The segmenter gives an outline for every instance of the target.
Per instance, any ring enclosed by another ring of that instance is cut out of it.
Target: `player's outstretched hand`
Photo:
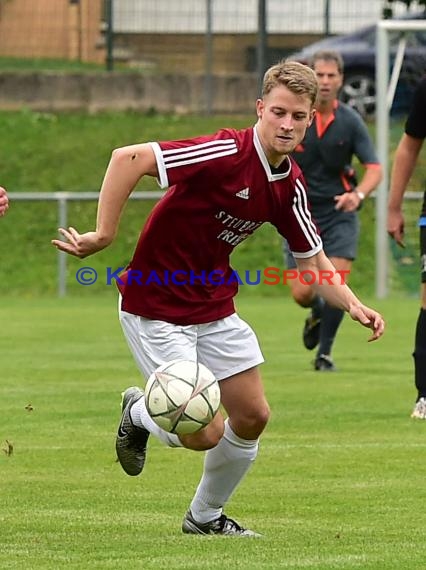
[[[384,331],[385,327],[385,323],[383,317],[376,311],[364,305],[360,304],[351,305],[349,312],[351,318],[366,327],[372,329],[373,333],[371,337],[367,340],[370,342],[376,340],[381,337]]]
[[[108,246],[110,242],[100,237],[97,232],[88,232],[80,235],[75,228],[69,227],[68,229],[60,228],[58,230],[60,234],[62,234],[67,241],[63,241],[59,239],[54,239],[50,241],[56,248],[69,254],[80,258],[84,258],[101,250]]]
[[[9,202],[6,190],[2,187],[0,187],[0,216],[3,216],[6,212],[9,206]]]

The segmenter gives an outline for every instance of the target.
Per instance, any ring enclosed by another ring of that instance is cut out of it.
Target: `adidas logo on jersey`
[[[249,187],[247,187],[239,191],[235,194],[236,196],[241,198],[244,199],[249,199],[249,191],[250,193]]]

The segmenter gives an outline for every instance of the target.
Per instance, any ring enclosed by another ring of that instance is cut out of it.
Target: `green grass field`
[[[0,111],[0,118],[7,136],[0,139],[0,155],[3,159],[0,183],[11,192],[95,191],[99,189],[112,149],[118,146],[142,141],[184,138],[205,132],[213,132],[224,125],[240,128],[253,124],[254,116],[214,116],[210,117],[146,114],[131,112],[113,112],[90,115],[82,113],[39,113],[23,109],[17,112]],[[39,202],[13,201],[6,217],[1,221],[0,244],[1,257],[0,270],[0,295],[13,293],[28,296],[56,293],[56,254],[49,241],[56,236],[58,223],[58,208],[55,202]],[[410,202],[406,228],[407,249],[393,251],[390,286],[391,293],[418,294],[417,234],[416,221],[421,204]],[[154,202],[130,203],[126,208],[118,236],[113,246],[97,255],[94,263],[96,268],[114,267],[127,264],[132,254],[138,234]],[[375,200],[368,200],[360,213],[361,227],[359,254],[350,280],[356,290],[367,295],[374,295],[375,263]],[[275,230],[266,226],[237,248],[232,259],[237,270],[252,270],[270,266],[283,267],[281,241]],[[96,202],[73,201],[69,203],[68,222],[82,232],[92,229],[96,215]],[[82,262],[69,260],[68,291],[82,294],[82,288],[75,283],[75,273]],[[403,129],[402,120],[392,121],[390,135],[391,155]],[[423,161],[415,173],[410,190],[420,190],[423,186]],[[145,178],[138,186],[138,190],[159,190],[155,179]],[[99,294],[99,289],[91,286],[84,294]],[[263,286],[262,293],[269,296],[275,292]],[[374,138],[374,125],[369,125]]]
[[[189,570],[233,568],[272,570],[280,568],[409,570],[425,567],[424,528],[426,517],[421,499],[426,470],[423,458],[426,424],[409,419],[414,397],[411,350],[418,307],[418,290],[416,218],[419,206],[413,204],[407,229],[413,237],[392,268],[391,299],[378,303],[388,322],[388,333],[377,343],[367,344],[368,332],[346,318],[334,352],[340,372],[323,376],[311,370],[312,354],[304,350],[299,339],[305,313],[289,299],[287,287],[242,288],[238,303],[242,315],[256,327],[267,359],[263,372],[273,417],[264,435],[258,461],[228,506],[227,513],[265,535],[260,541],[182,536],[180,522],[197,484],[202,466],[202,453],[168,449],[151,440],[146,470],[140,478],[128,478],[115,461],[114,445],[121,389],[141,381],[117,323],[115,289],[100,282],[88,288],[77,284],[74,273],[84,264],[101,271],[128,263],[151,202],[128,204],[116,243],[90,260],[68,259],[68,298],[55,300],[57,256],[49,241],[57,234],[57,204],[14,201],[0,225],[0,379],[0,569],[100,569]],[[253,117],[188,117],[130,113],[105,113],[97,115],[36,113],[26,110],[0,113],[6,135],[0,141],[0,153],[3,158],[1,183],[11,191],[97,191],[113,147],[132,142],[186,137],[226,126],[242,127],[252,123]],[[268,225],[236,249],[232,262],[237,271],[282,267],[281,240]],[[362,296],[373,296],[375,214],[372,200],[361,211],[362,230],[359,255],[350,282]],[[69,222],[82,231],[93,228],[97,204],[75,201],[69,206]],[[392,124],[392,149],[402,132],[402,122]],[[140,190],[158,189],[154,180],[142,182]],[[418,190],[422,183],[421,167],[411,189]]]
[[[119,414],[120,390],[141,381],[118,325],[114,293],[97,297],[54,299],[3,297],[0,309],[1,380],[0,385],[0,448],[13,444],[12,455],[0,451],[0,569],[98,569],[190,570],[231,568],[272,570],[282,568],[321,570],[343,569],[408,570],[425,567],[424,529],[426,522],[423,493],[426,470],[424,458],[426,423],[409,419],[414,397],[411,351],[418,301],[405,299],[371,302],[383,312],[389,325],[386,335],[377,343],[367,343],[368,331],[345,318],[334,352],[339,373],[322,374],[311,371],[312,354],[302,349],[300,334],[305,313],[288,299],[242,296],[238,302],[239,311],[257,330],[266,358],[263,375],[273,415],[263,437],[258,460],[228,506],[227,513],[265,535],[261,540],[184,536],[180,530],[181,520],[197,483],[202,465],[202,454],[166,448],[151,439],[146,469],[140,478],[127,477],[115,461],[114,440]]]

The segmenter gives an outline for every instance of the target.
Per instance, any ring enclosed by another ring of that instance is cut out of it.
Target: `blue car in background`
[[[340,92],[339,98],[354,108],[366,119],[374,117],[376,105],[375,69],[376,57],[376,26],[372,25],[349,34],[329,37],[309,45],[297,52],[291,54],[287,57],[307,64],[310,56],[318,50],[327,49],[338,51],[342,56],[345,65],[344,78],[344,83]],[[406,15],[401,19],[425,19],[425,31],[408,32],[404,58],[391,112],[395,115],[406,114],[409,108],[415,87],[420,79],[426,72],[426,10],[418,13]],[[390,40],[391,48],[391,67],[397,49],[400,34],[396,32],[391,34]]]

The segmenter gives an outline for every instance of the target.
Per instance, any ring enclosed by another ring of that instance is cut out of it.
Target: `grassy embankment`
[[[126,144],[149,140],[180,138],[213,131],[223,126],[243,127],[253,123],[254,117],[222,117],[166,116],[154,114],[122,113],[106,113],[91,115],[76,113],[60,114],[36,113],[25,109],[20,112],[0,112],[4,135],[0,140],[0,153],[2,164],[0,183],[13,192],[98,191],[112,148]],[[56,252],[50,245],[50,239],[56,235],[57,221],[57,202],[17,202],[12,203],[8,215],[1,221],[0,246],[2,261],[0,265],[0,292],[31,295],[56,292],[57,284],[57,265]],[[109,249],[84,262],[103,272],[106,267],[118,267],[126,264],[133,250],[139,230],[154,201],[130,202],[124,214],[117,240]],[[233,264],[238,271],[262,269],[269,266],[283,268],[280,238],[272,227],[266,226],[237,248],[233,256]],[[361,212],[362,229],[359,256],[350,279],[354,288],[362,294],[371,294],[374,290],[374,258],[375,220],[374,203],[370,199]],[[69,222],[83,232],[93,228],[96,212],[96,202],[69,202]],[[106,288],[103,284],[84,288],[76,283],[75,273],[83,262],[69,258],[68,291],[80,294],[98,294]],[[270,287],[264,286],[242,288],[242,293],[287,294],[286,287]],[[143,179],[137,190],[159,190],[155,179]],[[403,128],[401,122],[393,124],[392,141],[393,147]],[[395,292],[407,288],[397,273],[392,285]]]

